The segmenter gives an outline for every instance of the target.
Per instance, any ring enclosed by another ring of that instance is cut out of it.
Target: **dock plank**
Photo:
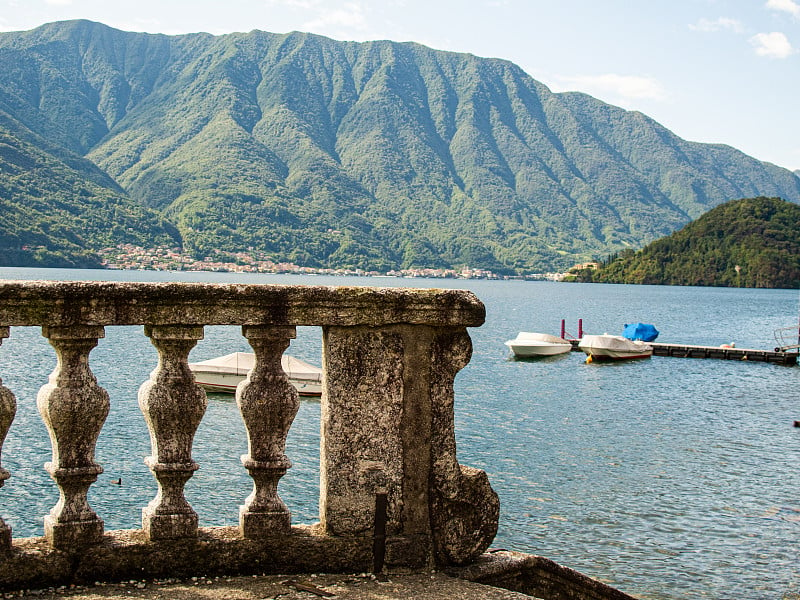
[[[786,365],[796,365],[798,358],[798,352],[777,352],[770,350],[764,350],[743,348],[670,343],[648,342],[653,348],[653,356],[681,358],[699,358],[764,362]],[[581,351],[578,345],[580,340],[570,340],[572,347],[572,351]]]
[[[793,365],[797,363],[798,354],[794,352],[777,352],[769,350],[764,350],[744,348],[726,347],[721,346],[717,347],[711,346],[651,342],[655,356],[686,358],[704,358],[761,362],[766,362],[787,365]]]

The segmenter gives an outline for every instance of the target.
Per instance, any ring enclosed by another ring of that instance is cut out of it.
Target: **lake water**
[[[797,323],[797,291],[519,282],[379,279],[190,273],[0,269],[1,279],[57,279],[164,280],[469,288],[487,305],[485,326],[470,330],[474,346],[473,360],[456,378],[456,428],[460,463],[485,469],[501,499],[501,524],[495,546],[540,554],[643,598],[790,598],[800,591],[800,468],[800,440],[798,394],[800,367],[716,360],[665,358],[614,364],[587,364],[578,352],[537,362],[512,361],[503,342],[522,330],[558,333],[562,317],[574,335],[581,317],[587,333],[620,332],[625,322],[653,322],[662,333],[658,341],[772,349],[774,329]],[[149,436],[135,399],[138,388],[156,364],[157,354],[139,327],[110,327],[91,356],[92,370],[111,396],[112,409],[98,443],[97,457],[106,469],[90,492],[90,503],[111,529],[140,527],[141,510],[156,493],[155,481],[141,460],[149,453]],[[49,438],[36,410],[35,397],[55,365],[55,355],[37,328],[14,328],[0,349],[0,376],[17,397],[18,413],[3,450],[3,464],[13,475],[0,492],[0,513],[18,536],[42,535],[42,517],[57,502],[57,490],[41,465],[50,458]],[[250,492],[251,483],[238,458],[247,451],[244,429],[231,396],[210,395],[208,409],[195,440],[194,455],[201,466],[185,489],[204,526],[236,524],[239,505]],[[298,522],[317,521],[319,402],[303,401],[286,447],[294,466],[281,482],[280,492]],[[249,347],[237,327],[209,327],[189,359],[200,360]],[[289,352],[319,365],[322,333],[316,328],[300,328]],[[109,483],[121,476],[122,487]]]

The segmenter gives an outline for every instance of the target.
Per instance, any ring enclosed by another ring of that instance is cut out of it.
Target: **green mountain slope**
[[[0,111],[0,266],[100,267],[100,260],[95,251],[107,246],[125,243],[150,246],[161,244],[173,246],[181,243],[176,230],[153,211],[134,203],[104,174],[90,162],[57,148],[51,153],[44,151],[50,145],[42,139],[21,139],[29,136]]]
[[[579,93],[554,94],[509,62],[437,51],[416,44],[387,42],[350,43],[299,33],[280,35],[257,31],[244,34],[165,36],[121,32],[86,20],[50,24],[28,32],[0,34],[0,107],[32,132],[95,163],[138,204],[156,209],[177,226],[187,249],[202,257],[212,250],[258,249],[303,265],[374,268],[472,266],[505,272],[550,270],[626,247],[639,247],[670,232],[718,204],[737,197],[767,195],[800,202],[800,179],[794,173],[753,159],[731,148],[685,142],[642,114],[624,111]]]
[[[591,277],[593,281],[612,283],[629,283],[776,288],[800,288],[800,206],[775,198],[759,197],[728,202],[713,209],[685,227],[669,236],[654,242],[637,252],[627,251],[609,261]]]

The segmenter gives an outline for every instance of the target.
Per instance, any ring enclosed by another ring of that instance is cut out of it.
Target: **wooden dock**
[[[763,350],[731,347],[716,347],[693,345],[650,342],[654,356],[660,356],[686,358],[707,358],[771,363],[787,365],[795,365],[797,362],[798,352],[779,352]]]
[[[696,345],[648,342],[653,348],[653,356],[684,358],[699,358],[763,362],[786,365],[797,365],[798,352],[786,352],[718,346],[717,347]],[[581,351],[578,346],[579,340],[570,340],[573,351]]]

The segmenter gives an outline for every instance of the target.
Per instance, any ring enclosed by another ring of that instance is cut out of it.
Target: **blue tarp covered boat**
[[[658,337],[659,333],[657,329],[651,324],[636,323],[632,324],[625,324],[622,336],[630,340],[638,340],[646,342],[652,342]]]

